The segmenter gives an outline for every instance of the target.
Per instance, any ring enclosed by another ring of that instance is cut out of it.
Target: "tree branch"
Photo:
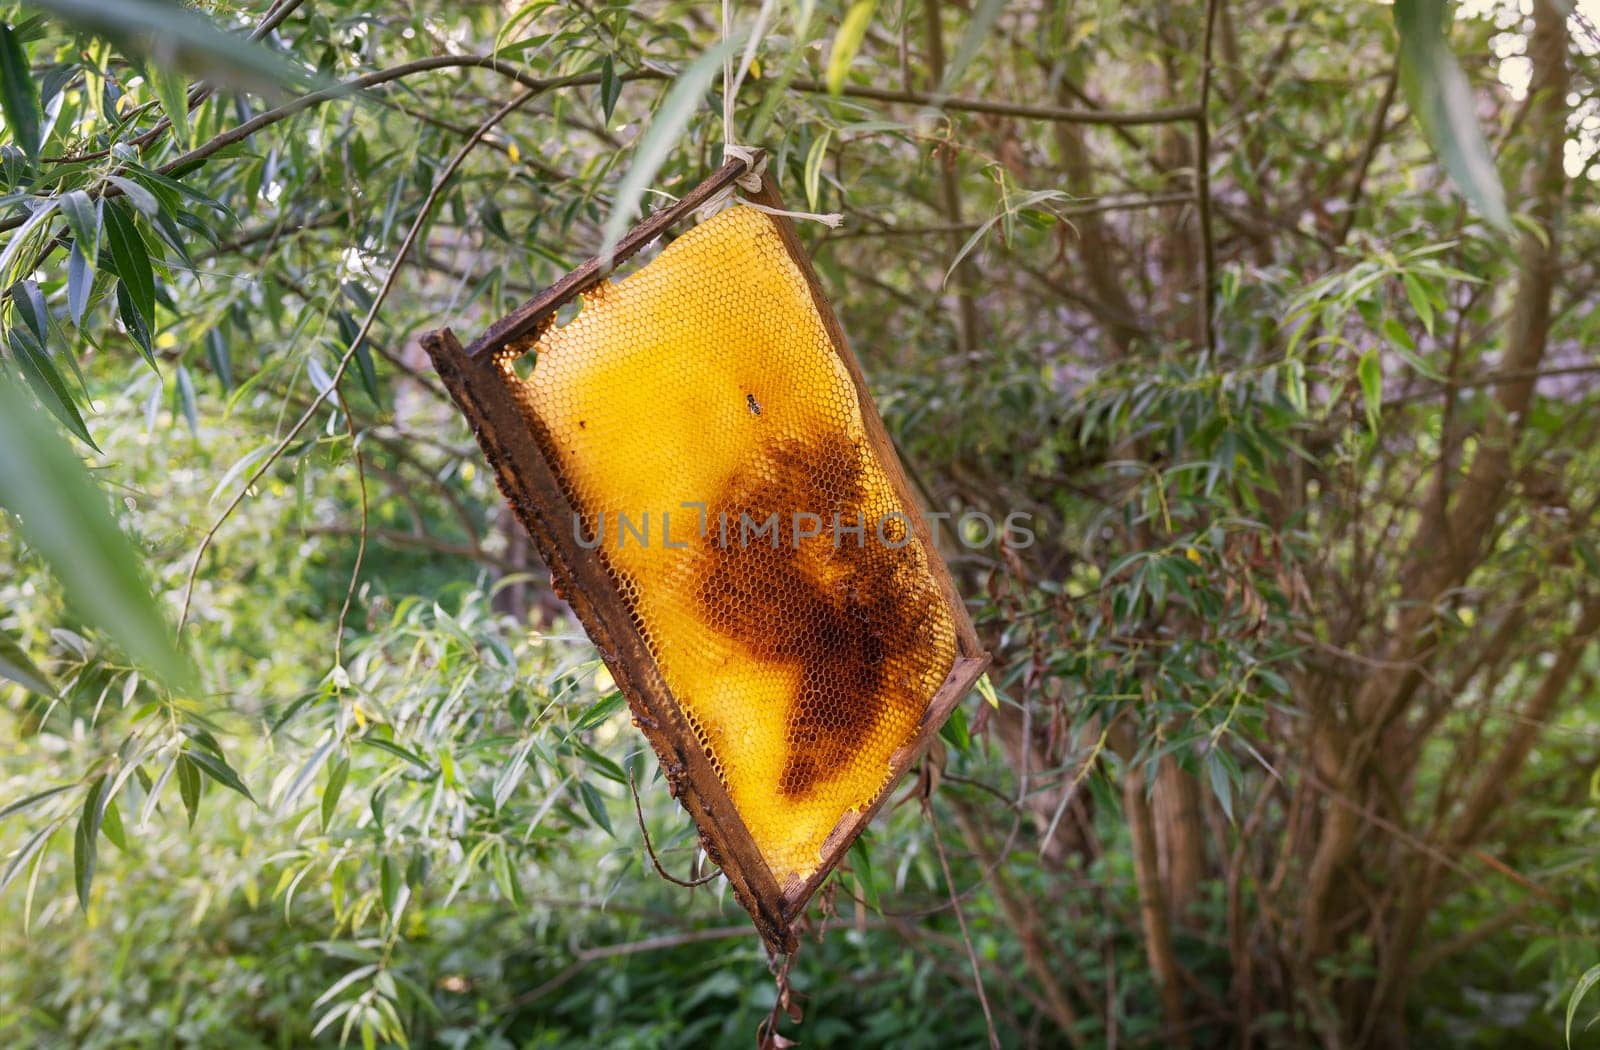
[[[1077,109],[1049,106],[1041,106],[944,96],[910,91],[846,85],[839,94],[848,97],[919,105],[951,111],[983,113],[1051,122],[1121,126],[1146,125],[1191,122],[1198,117],[1197,107],[1191,106],[1139,111],[1120,111]],[[790,85],[797,90],[815,94],[829,94],[827,86],[815,80],[797,79]]]
[[[1213,299],[1216,265],[1214,236],[1212,226],[1210,180],[1210,129],[1208,113],[1213,71],[1213,45],[1219,0],[1207,0],[1202,47],[1202,69],[1199,96],[1195,119],[1196,149],[1194,181],[1195,197],[1198,214],[1197,228],[1201,251],[1200,280],[1201,315],[1205,345],[1210,353],[1216,350],[1213,311]]]

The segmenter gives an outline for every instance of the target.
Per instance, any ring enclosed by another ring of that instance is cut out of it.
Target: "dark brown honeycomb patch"
[[[760,468],[741,478],[709,508],[709,520],[719,523],[714,541],[698,548],[696,597],[708,624],[746,647],[756,657],[798,667],[802,686],[786,718],[787,755],[779,788],[788,797],[807,794],[843,764],[842,759],[868,738],[888,712],[917,716],[927,701],[918,688],[920,676],[907,673],[936,641],[928,607],[938,596],[904,578],[904,557],[880,542],[876,522],[865,521],[865,446],[839,435],[824,433],[806,442],[787,440],[776,445]],[[749,537],[744,522],[766,522],[775,514],[779,523],[775,543]],[[863,529],[859,536],[834,529],[837,521]],[[820,521],[821,535],[797,538]],[[727,544],[721,542],[723,521],[729,522]],[[797,515],[813,515],[797,530]]]

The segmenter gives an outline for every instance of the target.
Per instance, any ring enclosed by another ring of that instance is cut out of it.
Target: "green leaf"
[[[627,705],[625,699],[620,691],[614,691],[593,704],[582,714],[569,731],[569,735],[588,730],[602,723]]]
[[[100,832],[120,850],[126,853],[127,847],[125,834],[119,811],[114,798],[108,798],[104,803],[103,818]]]
[[[9,233],[4,251],[0,253],[0,283],[27,276],[38,264],[37,259],[30,265],[25,262],[22,266],[22,272],[14,274],[12,268],[32,243],[34,233],[48,234],[48,224],[58,205],[58,199],[51,198],[37,207],[19,230]]]
[[[161,200],[149,189],[132,179],[113,174],[105,176],[107,181],[122,191],[127,200],[140,212],[153,220],[162,214],[163,208]]]
[[[8,450],[0,459],[0,504],[15,513],[22,537],[50,566],[76,611],[116,640],[134,661],[179,688],[194,684],[194,667],[179,649],[163,611],[151,595],[139,569],[144,559],[115,524],[103,497],[69,447],[7,379],[0,376],[0,447]]]
[[[104,229],[114,269],[128,291],[131,305],[147,324],[154,318],[155,295],[154,276],[143,238],[139,234],[132,215],[119,202],[106,202],[104,210]]]
[[[804,189],[809,209],[816,210],[819,206],[821,171],[833,130],[829,128],[814,140],[807,154],[804,169]]]
[[[1446,40],[1448,0],[1395,0],[1393,7],[1399,42],[1400,83],[1412,112],[1456,188],[1479,215],[1503,232],[1511,232],[1502,184],[1484,133],[1477,119],[1471,87]]]
[[[605,121],[609,124],[620,96],[622,85],[621,78],[617,76],[612,57],[608,54],[602,61],[600,82],[602,110]]]
[[[604,799],[596,788],[588,782],[579,781],[578,785],[581,801],[592,820],[614,839],[615,835],[606,809]]]
[[[69,229],[77,244],[88,258],[93,259],[98,254],[103,203],[93,199],[83,190],[72,190],[62,196],[59,201],[60,210],[65,218]]]
[[[68,296],[69,314],[75,326],[80,328],[92,295],[94,276],[89,257],[75,240],[69,251],[68,268]]]
[[[964,711],[958,706],[952,709],[950,717],[940,729],[939,736],[959,751],[967,751],[971,745],[971,739],[967,721]]]
[[[833,40],[826,69],[825,80],[828,91],[837,96],[841,91],[850,66],[861,48],[876,7],[876,0],[856,0],[847,11]]]
[[[47,343],[50,326],[50,319],[43,295],[36,281],[30,279],[17,282],[11,289],[12,305],[18,317],[41,345]]]
[[[1573,549],[1591,575],[1600,577],[1600,552],[1587,537],[1578,536],[1573,539]]]
[[[136,305],[126,281],[120,279],[116,285],[116,293],[119,317],[128,334],[140,351],[142,356],[152,369],[159,373],[159,366],[154,354],[154,347],[146,316],[142,314]]]
[[[1363,403],[1369,427],[1376,432],[1381,411],[1382,389],[1382,374],[1380,358],[1375,347],[1364,352],[1358,362],[1358,378],[1363,397]]]
[[[1206,763],[1209,783],[1229,823],[1234,823],[1233,800],[1233,783],[1228,769],[1220,758],[1221,752],[1213,752]]]
[[[185,752],[186,757],[205,774],[222,785],[240,794],[254,804],[255,799],[236,773],[220,755],[206,750],[192,749]]]
[[[940,89],[943,94],[953,92],[968,67],[986,42],[990,40],[997,20],[1005,5],[1006,0],[981,0],[976,5],[973,15],[952,59],[946,67]]]
[[[1566,1014],[1565,1029],[1567,1046],[1571,1048],[1571,1035],[1572,1025],[1578,1005],[1596,983],[1600,983],[1600,964],[1588,969],[1580,978],[1569,997]]]
[[[999,709],[999,698],[995,688],[986,672],[977,679],[976,688],[985,701],[993,708]]]
[[[1004,209],[978,226],[960,248],[950,263],[943,277],[942,284],[948,284],[950,278],[961,263],[976,247],[995,225],[1006,222],[1017,213],[1048,200],[1062,200],[1067,196],[1059,190],[1034,191],[1007,203]]]
[[[0,24],[0,106],[15,143],[33,160],[37,160],[42,146],[43,122],[38,89],[25,48],[11,26]]]
[[[88,911],[97,855],[97,842],[104,813],[104,802],[105,776],[100,776],[92,783],[86,795],[74,836],[74,881],[80,907],[84,912]]]
[[[144,73],[171,124],[178,142],[186,149],[191,148],[193,143],[189,119],[189,110],[185,78],[177,71],[151,62]]]
[[[380,869],[380,880],[382,900],[386,911],[392,919],[397,917],[399,908],[403,906],[402,891],[406,885],[398,863],[391,855],[385,855],[382,859]]]
[[[849,850],[850,867],[855,876],[863,897],[869,908],[876,912],[882,912],[880,896],[865,835],[857,838]]]
[[[335,737],[330,734],[312,753],[301,766],[278,800],[277,807],[280,812],[289,812],[328,757],[337,742]]]
[[[724,59],[733,53],[740,41],[728,38],[705,52],[677,77],[635,148],[632,163],[616,193],[612,209],[605,225],[601,253],[603,259],[609,259],[617,243],[637,213],[644,194],[667,158],[678,144]]]
[[[320,810],[322,828],[325,833],[336,811],[339,799],[348,780],[350,763],[348,757],[342,755],[330,765],[328,777],[321,799]]]
[[[231,391],[235,385],[229,349],[222,335],[220,328],[212,327],[206,334],[207,357],[213,373],[219,381],[225,391]]]
[[[1420,279],[1411,273],[1403,273],[1402,282],[1407,299],[1423,324],[1424,328],[1431,337],[1434,333],[1434,323],[1435,319],[1433,305]]]
[[[179,365],[176,370],[175,377],[180,406],[187,425],[192,434],[198,437],[198,412],[195,391],[190,373],[185,366]]]
[[[54,15],[77,30],[111,40],[124,53],[133,57],[158,56],[163,66],[181,70],[219,86],[259,93],[281,94],[281,87],[306,84],[312,79],[285,58],[261,44],[224,31],[205,15],[169,0],[45,0],[30,0],[30,6]]]
[[[0,676],[10,680],[35,693],[53,697],[57,695],[56,689],[46,674],[37,667],[18,643],[8,633],[0,632]],[[0,810],[0,818],[10,811],[10,806]]]
[[[0,808],[0,820],[29,808],[43,801],[69,790],[77,785],[73,782],[40,791],[9,803]]]
[[[12,351],[12,358],[42,405],[49,410],[71,433],[100,452],[88,431],[64,379],[56,368],[49,354],[38,343],[32,332],[26,328],[14,327],[9,331],[7,341]]]
[[[503,893],[519,909],[526,906],[526,897],[520,882],[515,864],[506,845],[502,842],[498,844],[491,859],[494,866],[494,876]]]
[[[353,346],[354,356],[364,389],[375,404],[382,405],[375,364],[371,354],[369,341],[364,338],[358,339],[361,333],[360,325],[350,313],[341,309],[334,313],[344,347]],[[363,310],[370,308],[370,299],[365,291],[355,284],[348,282],[343,286],[346,294],[358,302]]]
[[[357,743],[374,747],[404,759],[419,769],[432,776],[438,776],[438,771],[431,766],[421,757],[412,751],[381,737],[368,734],[358,739]]]
[[[185,753],[177,758],[177,772],[180,794],[186,810],[189,828],[193,829],[202,788],[201,777],[198,768]]]
[[[0,874],[0,892],[10,885],[15,878],[43,847],[48,840],[66,822],[64,818],[48,824],[33,834],[12,857],[3,874]]]

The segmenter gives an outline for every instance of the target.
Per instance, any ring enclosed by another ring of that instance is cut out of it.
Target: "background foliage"
[[[1596,972],[1597,546],[1597,36],[1587,3],[1038,3],[777,2],[737,104],[738,138],[770,148],[773,171],[795,206],[845,212],[843,229],[802,228],[924,497],[935,510],[1033,514],[1036,544],[949,552],[995,662],[996,705],[970,697],[918,778],[826,889],[792,976],[807,1018],[783,1030],[811,1046],[974,1045],[993,1032],[1004,1045],[1519,1046],[1591,1039],[1583,997]],[[641,204],[688,189],[720,160],[719,12],[704,4],[233,1],[1,4],[0,306],[0,677],[0,1031],[11,1045],[746,1045],[776,994],[749,925],[718,882],[682,890],[651,871],[628,787],[638,781],[655,851],[680,875],[704,862],[595,653],[564,613],[414,342],[440,322],[473,332],[595,250]]]

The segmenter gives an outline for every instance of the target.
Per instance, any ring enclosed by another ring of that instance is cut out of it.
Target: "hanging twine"
[[[772,14],[775,0],[764,0],[736,68],[731,50],[725,58],[723,73],[723,102],[724,160],[741,159],[746,163],[746,171],[726,190],[710,199],[700,210],[701,217],[709,216],[733,198],[736,189],[751,194],[760,193],[767,164],[767,156],[750,147],[738,144],[735,139],[735,107],[738,90],[752,65]],[[832,228],[838,228],[844,220],[841,213],[815,213],[779,209],[741,198],[741,204],[770,215],[783,216],[796,220],[820,222]],[[722,0],[722,37],[725,42],[733,36],[731,6],[732,0]]]

